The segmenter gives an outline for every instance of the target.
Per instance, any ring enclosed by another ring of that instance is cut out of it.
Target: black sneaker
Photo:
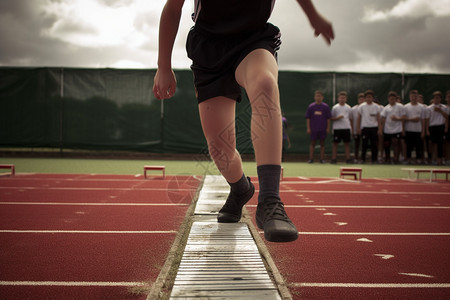
[[[242,195],[237,195],[231,191],[224,205],[219,212],[217,219],[219,223],[236,223],[240,221],[242,214],[242,209],[245,204],[251,199],[254,194],[255,190],[254,186],[251,182],[249,177],[247,177],[250,185],[250,189]]]
[[[258,204],[256,214],[256,223],[259,228],[264,230],[264,235],[266,240],[272,242],[288,242],[295,241],[298,237],[298,231],[295,226],[289,218],[286,213],[284,209],[284,204],[280,200],[276,199],[270,199]]]

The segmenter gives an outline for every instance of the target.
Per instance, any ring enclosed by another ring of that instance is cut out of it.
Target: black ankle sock
[[[244,173],[243,176],[237,182],[233,183],[228,182],[231,188],[231,190],[237,194],[243,194],[247,192],[249,190],[250,186],[249,182]]]
[[[259,180],[259,189],[258,204],[269,198],[273,198],[280,199],[279,192],[279,187],[281,172],[281,165],[262,165],[257,167],[258,178]]]

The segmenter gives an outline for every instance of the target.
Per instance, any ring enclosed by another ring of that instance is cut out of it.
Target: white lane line
[[[366,235],[379,236],[450,236],[450,233],[413,233],[409,232],[403,233],[399,232],[395,233],[391,232],[390,233],[384,232],[299,232],[300,235],[348,235],[350,236],[355,235],[362,236]]]
[[[173,234],[178,232],[171,230],[165,231],[106,231],[86,230],[0,230],[0,233],[30,233],[53,234]]]
[[[52,202],[0,202],[0,205],[51,205],[74,206],[187,206],[190,204],[176,203],[72,203],[66,202],[68,203]]]
[[[288,285],[291,287],[320,287],[331,288],[329,287],[336,288],[450,288],[450,283],[390,283],[292,283]]]
[[[85,286],[88,287],[92,286],[99,287],[124,287],[145,286],[149,283],[141,282],[87,282],[80,281],[82,282],[64,281],[0,281],[0,286],[74,286],[81,287]]]
[[[296,193],[313,193],[318,194],[316,193],[329,194],[379,194],[383,195],[385,194],[406,195],[450,195],[450,192],[433,192],[429,191],[419,192],[397,191],[381,191],[359,190],[348,191],[338,190],[295,190],[291,189],[289,190],[280,190],[280,192],[289,193],[295,192]]]
[[[343,205],[285,205],[286,208],[332,208],[353,209],[450,209],[450,207],[448,206],[355,206],[351,205],[347,206]],[[252,205],[255,206],[256,208],[256,205]]]
[[[323,210],[327,208],[348,209],[450,209],[450,207],[448,206],[370,206],[368,205],[364,206],[346,205],[348,206],[342,205],[284,205],[284,207],[289,208],[314,208],[317,210]],[[258,206],[253,204],[251,205],[246,205],[246,207],[256,207]]]
[[[339,185],[345,183],[353,184],[360,186],[374,185],[393,186],[413,186],[411,185],[418,186],[416,185],[430,186],[429,178],[424,180],[416,181],[407,180],[400,178],[394,179],[394,182],[392,179],[368,178],[375,181],[373,182],[364,181],[364,177],[362,182],[353,180],[330,178],[330,179],[314,181],[314,177],[308,181],[297,181],[286,179],[282,180],[284,184],[314,185],[315,184],[319,185],[323,185],[325,181],[330,185]]]
[[[107,188],[109,187],[101,188],[75,187],[4,187],[0,186],[0,190],[43,190],[51,190],[74,191],[169,191],[184,192],[194,191],[197,189],[179,189],[157,188]],[[450,195],[450,192],[418,192],[396,191],[366,191],[362,190],[358,191],[326,190],[298,190],[290,189],[288,190],[281,190],[281,192],[288,193],[307,193],[340,194],[384,194],[407,195]]]
[[[406,233],[398,232],[299,232],[299,235],[331,235],[354,236],[450,236],[450,233],[437,232],[435,233],[420,233],[404,232]],[[263,234],[264,232],[263,231],[259,231],[259,233]]]
[[[178,192],[191,191],[196,191],[196,188],[191,188],[183,189],[175,188],[171,189],[166,187],[167,188],[142,188],[136,187],[122,188],[118,188],[102,187],[98,188],[80,187],[44,187],[46,186],[38,187],[10,187],[0,186],[0,190],[36,190],[40,191],[45,190],[51,190],[74,191],[174,191]]]

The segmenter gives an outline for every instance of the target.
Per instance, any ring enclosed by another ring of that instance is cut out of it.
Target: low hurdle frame
[[[362,180],[362,168],[357,168],[341,167],[340,170],[340,178],[344,178],[346,176],[352,176],[354,180],[358,180]],[[359,179],[358,178],[359,176]]]
[[[165,166],[159,166],[145,165],[144,168],[144,178],[147,179],[147,172],[150,171],[162,171],[162,176],[164,180],[165,178]]]
[[[11,173],[11,176],[14,176],[15,174],[15,165],[13,164],[0,164],[0,169],[10,169]]]

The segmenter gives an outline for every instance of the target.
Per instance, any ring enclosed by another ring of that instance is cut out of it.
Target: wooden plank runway
[[[207,176],[195,210],[196,219],[192,226],[171,294],[171,299],[197,299],[201,298],[228,299],[254,299],[258,297],[265,299],[281,299],[278,292],[267,271],[260,255],[256,244],[246,223],[219,223],[210,216],[215,216],[224,203],[230,187],[221,176]]]

